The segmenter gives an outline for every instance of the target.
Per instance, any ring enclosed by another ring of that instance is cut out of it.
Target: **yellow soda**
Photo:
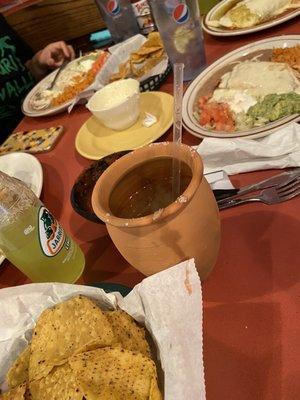
[[[79,247],[66,233],[62,227],[40,200],[36,197],[32,191],[19,181],[0,172],[0,247],[11,262],[34,282],[57,282],[74,283],[81,275],[83,271],[85,263],[84,255]]]

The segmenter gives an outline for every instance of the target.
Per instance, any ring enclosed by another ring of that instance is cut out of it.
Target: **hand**
[[[34,57],[38,67],[42,69],[54,69],[60,67],[64,61],[68,60],[72,60],[75,58],[75,54],[74,50],[72,46],[68,45],[63,41],[58,41],[60,42],[55,42],[48,45],[43,49],[39,52]]]

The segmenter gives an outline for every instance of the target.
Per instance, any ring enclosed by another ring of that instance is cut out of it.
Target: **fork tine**
[[[299,185],[292,187],[289,189],[279,193],[277,193],[281,196],[285,196],[290,194],[298,190],[299,188],[300,190],[300,185]]]
[[[283,183],[275,187],[278,189],[285,189],[283,188],[288,187],[294,183],[297,183],[299,181],[300,177],[299,175],[295,176],[291,179],[286,182]]]
[[[299,189],[287,195],[279,196],[281,201],[283,201],[281,202],[289,200],[291,199],[299,195],[300,195],[300,187]]]
[[[283,195],[287,194],[295,190],[299,187],[300,187],[300,180],[297,180],[290,183],[290,184],[280,188],[276,188],[277,193],[280,195],[282,194]]]

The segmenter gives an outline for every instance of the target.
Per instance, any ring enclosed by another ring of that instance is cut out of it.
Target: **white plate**
[[[34,87],[27,95],[24,100],[22,106],[22,110],[24,114],[31,117],[35,117],[48,116],[57,114],[66,110],[72,102],[73,99],[59,106],[48,108],[50,109],[45,109],[37,111],[32,109],[30,105],[31,100],[37,91],[38,91],[42,88],[48,85],[53,81],[56,74],[58,70],[55,70],[38,83]]]
[[[208,33],[215,36],[235,36],[242,35],[259,31],[269,28],[273,27],[293,18],[297,17],[300,13],[300,6],[295,9],[291,9],[287,10],[281,14],[276,16],[269,20],[261,23],[252,27],[247,28],[233,29],[228,29],[224,27],[210,27],[207,22],[218,19],[229,9],[239,2],[239,0],[223,0],[209,11],[203,21],[203,29]]]
[[[41,192],[43,183],[43,174],[42,167],[38,159],[32,155],[27,153],[15,152],[0,156],[0,171],[1,171],[24,182],[28,186],[30,187],[37,197],[40,197]],[[4,261],[5,257],[0,255],[0,264]]]
[[[284,35],[259,41],[242,47],[225,55],[206,68],[190,85],[187,89],[183,98],[183,122],[186,129],[193,135],[201,138],[212,137],[223,138],[246,137],[250,139],[256,139],[260,137],[266,136],[287,124],[293,122],[300,120],[300,115],[295,115],[282,118],[274,122],[265,125],[258,128],[254,128],[247,131],[241,131],[232,133],[212,131],[205,128],[199,125],[193,113],[196,100],[199,96],[206,95],[212,92],[217,85],[222,75],[226,72],[232,69],[232,63],[240,60],[251,59],[256,55],[261,54],[268,58],[273,48],[280,47],[291,47],[300,43],[300,35]]]

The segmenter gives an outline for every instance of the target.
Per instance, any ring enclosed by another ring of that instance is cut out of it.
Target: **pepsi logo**
[[[187,22],[189,18],[189,9],[187,5],[182,3],[176,6],[173,11],[173,18],[176,23],[181,24]]]
[[[106,5],[106,8],[109,14],[110,13],[112,15],[116,15],[120,12],[120,8],[118,0],[109,0]]]

